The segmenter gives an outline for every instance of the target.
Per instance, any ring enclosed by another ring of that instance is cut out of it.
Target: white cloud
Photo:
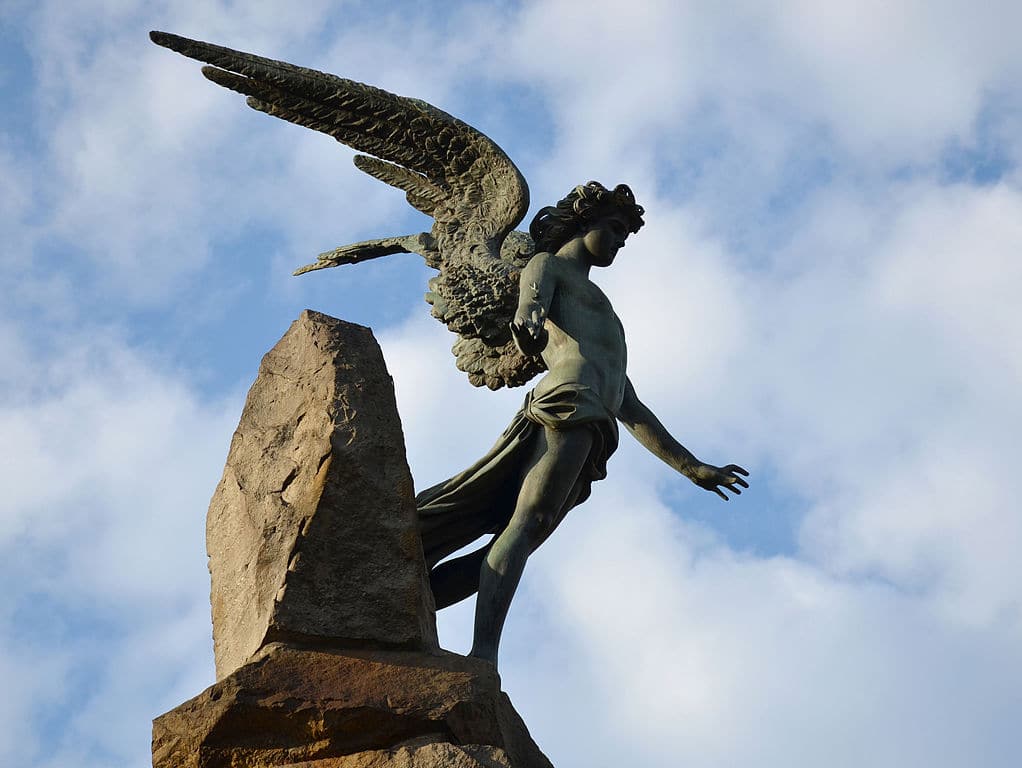
[[[73,654],[48,648],[33,648],[28,644],[16,643],[4,638],[0,640],[0,672],[5,682],[5,695],[0,701],[0,714],[3,718],[0,728],[0,754],[9,759],[18,756],[33,755],[47,738],[38,726],[39,719],[47,712],[60,705],[65,698],[65,682],[73,666]],[[12,626],[12,617],[5,611],[2,617],[5,625]]]
[[[838,460],[840,495],[826,502],[808,522],[807,543],[822,547],[821,560],[838,569],[873,570],[906,585],[927,584],[948,601],[947,608],[966,621],[999,622],[1020,631],[1019,570],[1013,553],[1022,542],[1022,527],[1011,513],[1022,487],[1005,468],[1022,421],[1018,398],[1021,316],[1011,292],[1020,275],[1016,255],[1022,247],[1022,197],[1017,190],[951,187],[938,190],[913,189],[895,215],[888,234],[877,242],[862,297],[856,333],[832,338],[842,357],[871,374],[856,381],[859,392],[846,392],[840,424],[866,425],[842,435],[852,440]],[[830,440],[843,436],[830,425]]]
[[[775,468],[788,496],[801,499],[811,508],[801,538],[804,555],[829,572],[886,578],[900,588],[926,591],[943,610],[962,621],[1019,631],[1019,569],[1012,554],[1022,543],[1022,527],[1010,513],[1022,488],[1007,467],[1022,420],[1017,394],[1022,314],[1013,298],[1022,239],[1022,194],[1008,187],[977,188],[913,184],[872,203],[835,193],[822,201],[787,251],[775,255],[775,271],[750,271],[714,239],[699,235],[699,220],[683,211],[661,216],[666,224],[638,234],[605,280],[629,331],[632,376],[638,391],[696,454],[706,458]]]
[[[928,158],[952,137],[968,137],[988,89],[1007,87],[1021,67],[1009,29],[1020,20],[1017,5],[1006,1],[976,10],[962,3],[816,4],[793,1],[770,4],[741,3],[727,11],[697,3],[648,3],[626,15],[612,3],[590,3],[583,7],[569,0],[531,4],[526,8],[508,60],[544,82],[558,102],[558,114],[566,145],[581,161],[585,148],[594,149],[597,162],[680,120],[696,120],[710,108],[722,109],[728,118],[727,127],[744,140],[754,140],[759,132],[793,127],[803,121],[821,125],[861,162],[917,162]]]
[[[114,293],[119,301],[165,304],[183,280],[207,266],[212,241],[243,237],[246,232],[284,224],[300,230],[318,213],[321,227],[333,217],[323,213],[334,201],[323,198],[329,169],[340,167],[343,155],[332,153],[331,162],[301,163],[301,153],[312,137],[277,124],[278,133],[253,129],[264,118],[245,108],[243,101],[203,80],[198,64],[152,45],[147,36],[149,27],[164,27],[182,33],[201,28],[203,36],[242,48],[279,51],[281,56],[311,46],[324,20],[325,4],[303,4],[302,13],[287,13],[276,3],[247,4],[243,9],[215,3],[142,15],[137,3],[112,3],[100,8],[87,4],[40,13],[28,46],[38,64],[39,123],[47,133],[49,153],[37,158],[25,175],[40,178],[50,237],[63,237],[89,256],[107,278],[95,288],[103,297]],[[319,136],[321,157],[330,141]],[[323,171],[312,176],[310,166]]]
[[[13,727],[0,735],[0,756],[9,764],[96,764],[93,760],[130,764],[146,758],[149,720],[177,696],[210,677],[207,582],[203,552],[204,510],[217,479],[240,403],[236,396],[223,403],[201,404],[186,384],[113,339],[95,334],[67,337],[56,358],[25,354],[19,364],[29,367],[14,374],[14,397],[0,408],[0,428],[8,448],[0,473],[6,492],[0,539],[8,577],[18,584],[0,641],[8,658],[35,670],[31,683],[15,673],[8,676],[17,710],[7,720]],[[59,733],[36,739],[42,724],[64,716],[70,718]]]
[[[682,524],[643,487],[617,474],[586,507],[575,510],[562,530],[534,558],[524,598],[541,604],[547,624],[523,623],[516,604],[509,629],[504,675],[517,702],[528,709],[532,730],[556,764],[731,765],[906,765],[1010,765],[1020,746],[1014,725],[1017,652],[1004,642],[997,627],[964,631],[933,613],[925,601],[883,586],[832,578],[808,564],[789,559],[741,557],[723,547],[708,546],[701,531]],[[519,675],[535,685],[527,671],[539,668],[547,674],[545,686],[526,687]]]

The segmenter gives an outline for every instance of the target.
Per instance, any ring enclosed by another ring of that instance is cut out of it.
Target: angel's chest
[[[615,315],[613,307],[609,299],[597,285],[590,283],[570,283],[561,287],[558,293],[559,302],[565,311],[577,311],[611,316]]]

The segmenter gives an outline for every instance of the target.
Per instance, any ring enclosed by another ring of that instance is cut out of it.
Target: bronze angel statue
[[[473,385],[493,388],[521,386],[545,371],[492,451],[464,472],[418,494],[416,501],[424,553],[438,609],[478,593],[472,655],[496,663],[501,630],[528,556],[553,532],[568,511],[588,498],[592,482],[606,477],[606,463],[618,444],[618,421],[648,450],[701,487],[725,499],[747,487],[746,470],[734,464],[719,467],[701,462],[674,438],[637,396],[627,376],[625,334],[608,298],[590,279],[591,267],[608,267],[628,237],[643,226],[643,211],[625,184],[609,189],[594,181],[577,187],[555,205],[540,209],[527,233],[515,230],[528,210],[528,187],[517,167],[492,140],[460,120],[427,103],[322,72],[160,32],[152,32],[153,42],[206,63],[202,73],[215,83],[247,96],[252,108],[329,135],[360,152],[353,160],[359,169],[405,192],[408,203],[435,220],[430,232],[358,243],[332,250],[295,274],[403,252],[418,252],[438,274],[430,280],[427,297],[433,315],[458,336],[452,352]],[[465,556],[449,557],[485,535],[489,543]]]

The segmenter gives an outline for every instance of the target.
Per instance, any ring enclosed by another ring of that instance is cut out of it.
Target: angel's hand
[[[741,488],[749,488],[748,483],[740,476],[748,476],[749,472],[737,465],[731,464],[724,467],[717,467],[706,464],[698,464],[689,475],[693,482],[701,488],[714,492],[724,500],[729,500],[729,498],[720,487],[737,495],[741,495]]]
[[[538,356],[546,346],[548,339],[548,333],[544,326],[545,316],[541,309],[536,309],[531,312],[529,316],[517,315],[510,325],[512,335],[520,351],[527,356]]]

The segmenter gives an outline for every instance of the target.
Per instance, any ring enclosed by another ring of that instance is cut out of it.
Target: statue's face
[[[583,235],[583,242],[592,259],[592,265],[602,267],[609,266],[613,261],[619,249],[623,247],[629,233],[628,222],[622,214],[614,212],[599,218],[590,225]]]

